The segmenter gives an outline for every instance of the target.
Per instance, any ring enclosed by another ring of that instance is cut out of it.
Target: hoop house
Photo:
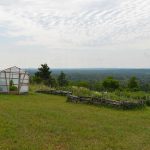
[[[9,68],[0,72],[0,93],[9,93],[20,94],[27,93],[29,89],[29,74],[25,71],[17,67],[12,67],[10,68]]]

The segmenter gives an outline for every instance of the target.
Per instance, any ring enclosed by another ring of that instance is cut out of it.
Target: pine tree
[[[139,85],[136,77],[135,78],[134,76],[130,78],[128,82],[128,87],[130,90],[137,91],[139,89]]]
[[[51,75],[52,71],[51,73],[50,69],[47,64],[41,64],[41,67],[37,69],[39,70],[35,73],[35,77],[39,79],[40,78],[42,82],[46,85],[50,86],[51,84],[51,79],[52,79]]]
[[[67,86],[68,85],[68,81],[66,77],[66,74],[62,72],[61,72],[59,76],[58,77],[58,82],[59,86],[64,87],[62,86]]]

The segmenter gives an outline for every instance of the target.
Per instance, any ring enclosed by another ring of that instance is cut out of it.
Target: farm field
[[[150,148],[150,107],[147,107],[141,110],[141,109],[129,111],[118,110],[104,107],[99,107],[90,105],[78,104],[67,103],[65,97],[31,93],[28,95],[22,95],[18,96],[14,95],[0,95],[0,150],[149,150]]]

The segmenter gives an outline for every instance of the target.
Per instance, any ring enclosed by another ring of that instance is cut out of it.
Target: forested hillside
[[[66,74],[69,80],[78,81],[83,80],[90,81],[94,81],[101,80],[107,77],[108,76],[112,76],[117,79],[120,80],[126,80],[130,78],[131,76],[135,76],[140,80],[145,83],[150,82],[150,69],[51,69],[53,74],[54,75],[58,76],[62,70],[65,74]],[[37,70],[38,69],[26,69],[30,74],[34,74]]]

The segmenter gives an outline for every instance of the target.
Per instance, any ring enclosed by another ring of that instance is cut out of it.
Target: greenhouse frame
[[[29,89],[29,74],[25,71],[15,66],[1,71],[0,72],[0,93],[13,94],[21,94],[28,93]]]

